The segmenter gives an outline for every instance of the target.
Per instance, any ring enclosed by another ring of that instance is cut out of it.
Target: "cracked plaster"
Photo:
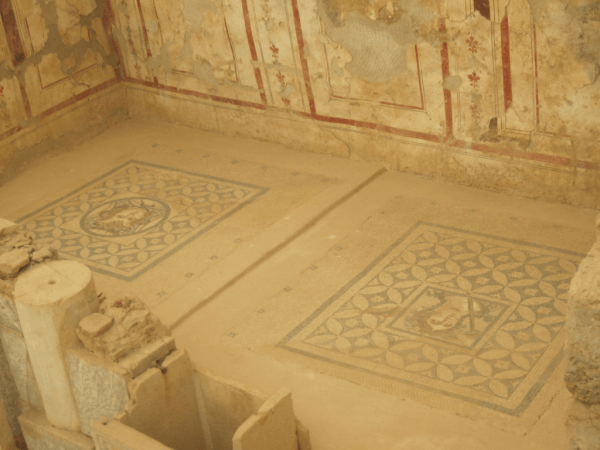
[[[578,0],[506,0],[468,5],[457,1],[320,0],[278,3],[268,0],[253,3],[240,0],[111,1],[114,20],[107,20],[107,2],[98,0],[36,0],[29,21],[42,31],[32,35],[34,53],[14,69],[6,60],[0,72],[6,91],[18,92],[18,86],[26,83],[37,64],[67,75],[76,92],[94,85],[77,75],[79,67],[98,53],[102,66],[121,73],[127,82],[147,87],[147,94],[130,94],[128,114],[134,116],[157,107],[150,95],[161,95],[160,115],[165,121],[177,116],[177,95],[190,95],[204,99],[196,118],[185,121],[218,132],[275,141],[285,140],[291,147],[321,151],[378,162],[390,169],[402,170],[487,189],[587,206],[599,206],[597,111],[600,96],[597,85],[600,33],[596,27],[600,2]],[[418,138],[424,133],[437,149],[433,158],[426,142],[394,143],[388,127]],[[351,131],[331,131],[330,119],[370,124]],[[277,114],[290,116],[288,133],[270,126]],[[26,148],[19,155],[0,155],[0,166],[28,159]],[[0,112],[0,119],[16,115],[7,94]],[[40,119],[20,118],[21,127],[36,125]],[[534,75],[531,39],[537,42]],[[121,57],[111,51],[113,36]],[[364,145],[377,139],[377,150]],[[543,166],[548,161],[556,161],[557,168]],[[513,62],[507,73],[505,58]],[[297,3],[298,13],[290,6]]]

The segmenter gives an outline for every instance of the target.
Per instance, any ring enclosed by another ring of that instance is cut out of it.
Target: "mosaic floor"
[[[426,201],[418,196],[398,195],[383,203],[347,236],[270,298],[221,336],[223,345],[235,346],[401,398],[523,435],[528,434],[564,387],[564,329],[569,283],[585,255],[579,242],[583,236],[579,230],[499,211],[471,208],[445,201]]]
[[[22,228],[31,232],[37,242],[51,245],[59,250],[62,257],[80,261],[98,272],[124,279],[131,280],[160,263],[183,246],[241,209],[268,190],[267,188],[139,161],[129,161],[43,208],[19,220]]]
[[[418,223],[279,343],[279,347],[311,357],[449,396],[458,398],[517,417],[526,409],[562,359],[563,331],[569,282],[584,255],[577,254],[428,223]]]
[[[97,290],[108,296],[137,295],[171,328],[178,343],[201,368],[268,393],[290,388],[299,419],[309,428],[314,450],[507,450],[561,450],[568,446],[564,424],[570,399],[562,381],[564,326],[567,287],[576,267],[592,244],[595,212],[498,195],[403,174],[381,171],[380,167],[346,159],[293,151],[278,145],[230,138],[165,124],[130,121],[118,125],[77,148],[35,164],[0,189],[0,212],[32,233],[37,241],[55,245],[64,258],[79,260],[93,269]]]

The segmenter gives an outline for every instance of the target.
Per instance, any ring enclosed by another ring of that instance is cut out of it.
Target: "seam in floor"
[[[270,250],[249,266],[195,306],[178,319],[170,326],[170,330],[173,331],[194,314],[209,304],[221,294],[240,280],[268,261],[273,256],[281,251],[295,241],[327,216],[369,185],[386,172],[386,169],[380,167],[373,175],[345,194],[339,199],[328,206],[316,216],[286,239]]]

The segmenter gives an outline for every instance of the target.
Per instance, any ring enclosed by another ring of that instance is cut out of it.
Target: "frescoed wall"
[[[51,130],[42,125],[47,121],[56,121],[58,113],[88,99],[94,94],[115,84],[119,79],[118,60],[114,53],[111,39],[104,26],[105,4],[100,0],[0,0],[0,13],[2,21],[0,31],[0,169],[11,164],[13,158],[19,159],[18,153],[30,146],[54,139],[67,132],[87,129],[87,123],[96,121],[105,112],[97,111],[87,117],[78,114],[65,123],[59,123]]]
[[[394,169],[507,193],[593,207],[600,205],[600,153],[596,148],[600,89],[595,85],[599,55],[596,4],[580,0],[440,0],[278,0],[106,0],[82,0],[78,2],[34,0],[2,0],[3,13],[6,47],[2,72],[5,101],[6,124],[0,132],[9,133],[28,117],[45,117],[62,105],[117,81],[126,88],[130,116],[173,121],[221,133],[284,143],[290,147],[373,161]],[[34,58],[18,76],[9,70]],[[76,60],[68,59],[65,48],[77,48]],[[50,36],[61,51],[49,51]]]

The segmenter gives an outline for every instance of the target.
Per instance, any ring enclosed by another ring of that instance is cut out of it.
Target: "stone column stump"
[[[53,261],[32,268],[22,275],[15,284],[14,297],[23,333],[28,349],[34,373],[36,377],[48,421],[55,427],[74,432],[80,430],[80,421],[68,373],[64,350],[78,344],[78,338],[75,331],[82,318],[97,311],[99,304],[91,272],[86,266],[72,261]]]

